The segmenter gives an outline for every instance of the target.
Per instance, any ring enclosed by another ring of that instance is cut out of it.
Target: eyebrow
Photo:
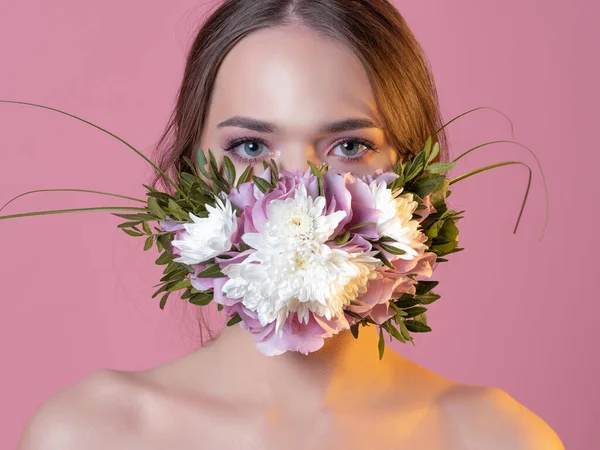
[[[347,118],[342,120],[337,121],[326,124],[319,130],[322,133],[336,133],[359,129],[372,128],[384,129],[382,125],[368,118]],[[218,124],[218,128],[230,126],[244,128],[263,133],[276,133],[280,130],[275,124],[243,116],[235,116]]]

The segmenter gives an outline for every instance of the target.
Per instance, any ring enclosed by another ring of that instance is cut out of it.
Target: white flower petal
[[[394,195],[383,180],[382,182],[372,181],[369,186],[373,197],[375,207],[379,212],[379,216],[377,224],[377,231],[380,236],[386,236],[391,238],[398,242],[389,242],[388,245],[404,250],[406,253],[402,255],[393,255],[397,258],[408,260],[413,259],[418,255],[417,249],[421,249],[426,247],[422,238],[422,233],[418,228],[420,223],[416,220],[413,220],[413,214],[418,206],[418,202],[414,201],[411,193],[399,194],[403,191],[401,187]]]
[[[232,245],[231,240],[232,235],[237,231],[237,219],[230,202],[227,199],[225,204],[218,198],[216,207],[207,206],[207,210],[210,214],[205,218],[197,217],[192,212],[188,213],[193,222],[184,224],[184,227],[187,233],[183,234],[181,239],[171,241],[172,245],[180,250],[181,256],[173,261],[189,264],[199,264],[221,254],[230,250]]]
[[[382,265],[381,261],[373,256],[377,252],[351,253],[338,249],[331,249],[326,243],[346,213],[341,211],[325,215],[325,200],[322,196],[314,199],[308,195],[303,185],[299,185],[293,198],[272,201],[267,206],[268,219],[259,233],[247,233],[241,238],[256,251],[240,263],[228,266],[223,272],[230,278],[223,287],[224,294],[231,298],[240,298],[245,307],[256,312],[260,322],[264,325],[275,321],[278,334],[290,313],[296,313],[301,322],[307,323],[310,312],[328,319],[339,317],[344,320],[343,310],[359,295],[365,292],[367,283],[380,275],[374,270]]]

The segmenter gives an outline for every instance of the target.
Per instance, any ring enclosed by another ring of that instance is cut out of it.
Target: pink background
[[[485,148],[460,161],[454,176],[493,162],[518,159],[526,162],[535,170],[531,193],[517,234],[512,233],[526,185],[526,169],[521,166],[503,167],[462,181],[453,188],[453,208],[468,210],[460,223],[462,252],[438,270],[440,301],[431,307],[432,334],[419,336],[416,347],[394,343],[391,347],[434,371],[464,383],[499,386],[547,421],[560,435],[568,449],[593,449],[592,427],[598,422],[600,366],[595,326],[600,309],[597,299],[598,259],[597,204],[598,154],[596,140],[598,93],[597,31],[598,3],[584,0],[573,2],[541,2],[534,0],[395,1],[431,59],[446,120],[475,106],[492,106],[509,115],[515,126],[515,139],[533,149],[541,160],[550,192],[550,218],[544,240],[538,241],[544,225],[544,197],[540,174],[531,155],[516,146],[502,145]],[[0,220],[2,307],[0,315],[0,449],[15,448],[22,427],[37,405],[59,389],[101,367],[134,370],[161,363],[190,350],[196,338],[192,313],[173,302],[163,312],[150,296],[160,276],[155,251],[143,253],[141,240],[129,237],[115,227],[121,220],[105,212]],[[47,104],[83,116],[148,151],[159,136],[173,102],[187,47],[207,6],[190,0],[150,1],[1,0],[0,5],[0,98]],[[138,156],[100,132],[57,113],[16,105],[0,105],[0,204],[28,189],[78,187],[141,196],[150,171]],[[485,140],[510,139],[510,127],[501,116],[485,110],[461,120],[450,128],[453,156]],[[8,206],[0,215],[45,209],[131,203],[83,194],[34,194]]]

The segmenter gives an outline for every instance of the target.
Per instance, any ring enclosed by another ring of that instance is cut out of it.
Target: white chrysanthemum
[[[232,246],[231,239],[232,235],[237,231],[237,218],[230,202],[226,198],[225,203],[218,197],[215,208],[207,204],[208,217],[204,218],[199,218],[190,212],[189,215],[193,222],[184,224],[184,227],[187,232],[180,240],[173,240],[172,245],[180,250],[180,256],[174,259],[175,262],[180,262],[186,264],[199,264],[221,254],[230,250]]]
[[[276,320],[276,332],[280,331],[289,313],[296,313],[300,322],[307,323],[311,312],[329,319],[337,317],[345,321],[343,310],[353,300],[366,291],[368,280],[379,277],[375,269],[381,266],[381,261],[373,256],[377,252],[364,252],[350,253],[340,249],[332,249],[325,243],[347,213],[340,211],[324,216],[325,201],[323,197],[311,198],[303,185],[299,185],[294,197],[283,200],[275,200],[267,205],[267,221],[260,233],[246,233],[242,239],[256,251],[241,263],[228,266],[222,271],[230,278],[223,287],[224,294],[231,298],[241,298],[245,307],[257,312],[260,322],[263,326]]]
[[[413,200],[413,195],[410,193],[401,194],[402,187],[394,194],[387,186],[386,182],[382,182],[372,181],[369,186],[374,200],[375,207],[380,213],[377,223],[377,231],[380,236],[387,236],[398,242],[389,242],[387,244],[405,251],[403,255],[398,255],[398,258],[407,260],[414,259],[418,254],[417,249],[426,248],[422,241],[422,232],[418,230],[419,222],[412,219],[414,212],[418,206],[418,202]]]

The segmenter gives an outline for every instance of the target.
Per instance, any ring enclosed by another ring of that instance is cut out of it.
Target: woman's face
[[[232,48],[225,58],[219,70],[200,146],[205,150],[211,149],[216,157],[229,156],[239,170],[243,170],[247,164],[259,164],[256,168],[261,171],[262,161],[273,158],[282,169],[307,170],[307,159],[317,165],[327,161],[331,170],[352,172],[358,175],[372,173],[377,169],[390,170],[397,161],[397,152],[386,142],[372,89],[363,66],[350,50],[336,42],[320,36],[313,30],[300,26],[285,26],[259,30],[245,37]]]

